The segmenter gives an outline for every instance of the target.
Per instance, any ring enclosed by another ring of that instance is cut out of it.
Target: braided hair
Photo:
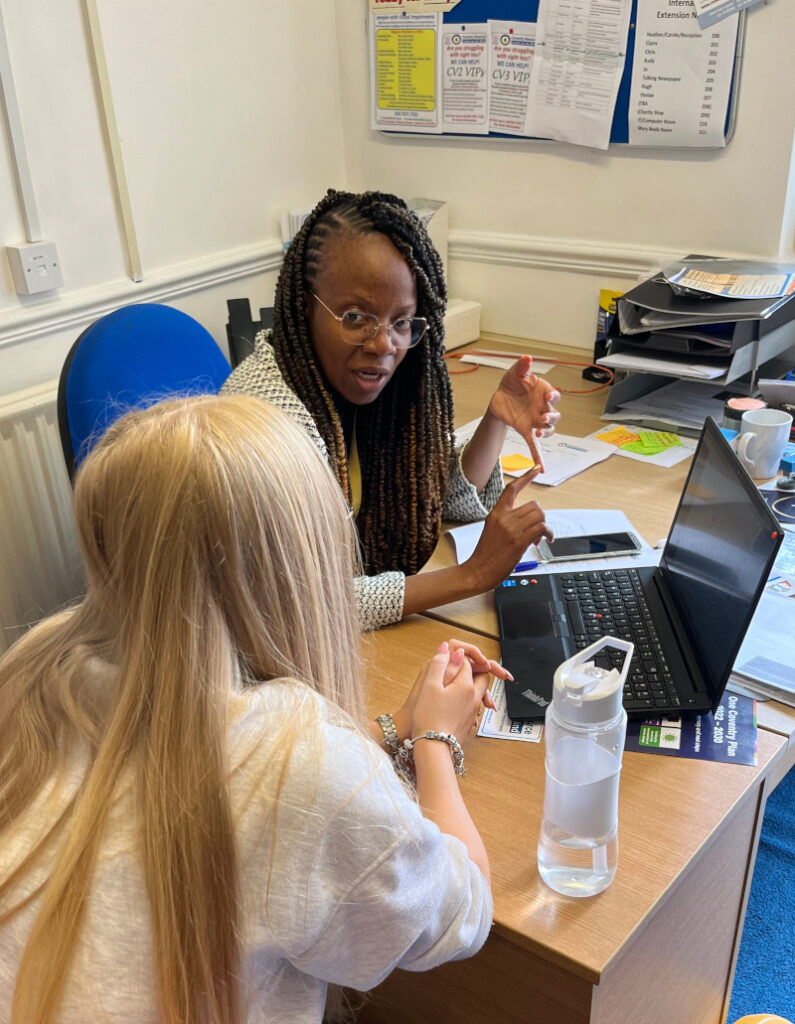
[[[305,293],[312,288],[330,241],[343,235],[384,234],[400,252],[416,279],[418,314],[426,318],[429,326],[419,346],[411,348],[376,401],[357,408],[356,438],[362,473],[362,502],[357,521],[365,569],[370,574],[397,569],[412,575],[429,559],[439,537],[442,508],[453,450],[453,406],[450,382],[444,359],[444,315],[447,297],[441,260],[423,225],[399,197],[377,192],[354,194],[329,190],[307,219],[287,250],[276,288],[272,344],[282,376],[311,413],[328,450],[333,471],[350,503],[351,495],[344,431],[334,398],[317,359],[308,328]]]

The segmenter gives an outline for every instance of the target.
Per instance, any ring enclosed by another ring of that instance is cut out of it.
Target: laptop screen
[[[684,619],[711,694],[722,687],[730,671],[780,544],[781,528],[714,421],[707,418],[683,494],[660,563],[680,615]]]

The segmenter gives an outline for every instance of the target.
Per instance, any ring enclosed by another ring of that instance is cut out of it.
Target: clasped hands
[[[491,676],[503,679],[513,679],[512,675],[496,661],[489,659],[474,645],[452,639],[441,644],[435,655],[422,668],[403,707],[392,716],[400,741],[433,730],[453,734],[461,743],[476,725],[481,705],[494,710],[495,706],[489,687]]]

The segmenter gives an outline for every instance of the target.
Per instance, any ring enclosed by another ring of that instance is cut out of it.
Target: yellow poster
[[[378,72],[378,107],[382,110],[434,110],[436,105],[435,70],[436,34],[433,30],[423,29],[382,29],[376,32],[376,64]]]
[[[398,14],[371,15],[370,46],[371,86],[371,124],[372,128],[439,133],[441,129],[441,38],[442,15],[433,13],[411,14],[403,12]]]

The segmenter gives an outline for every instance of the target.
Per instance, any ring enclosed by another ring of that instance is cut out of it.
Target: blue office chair
[[[208,331],[188,315],[162,304],[134,304],[103,316],[83,331],[70,350],[61,372],[58,391],[58,417],[61,442],[69,475],[73,478],[78,466],[113,421],[131,408],[143,408],[167,397],[217,392],[231,371],[228,361]]]

